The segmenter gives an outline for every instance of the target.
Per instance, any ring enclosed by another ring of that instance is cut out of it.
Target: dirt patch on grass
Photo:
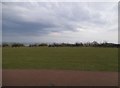
[[[10,69],[12,70],[3,70],[2,74],[3,80],[3,86],[117,86],[118,84],[118,73],[116,72],[100,72],[84,71],[79,71],[63,70],[14,70]]]

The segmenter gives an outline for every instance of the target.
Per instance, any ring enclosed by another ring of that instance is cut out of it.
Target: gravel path
[[[79,71],[63,70],[14,70],[10,69],[12,70],[3,70],[2,75],[3,73],[3,86],[117,86],[118,84],[118,73],[116,72],[100,72],[84,71]]]

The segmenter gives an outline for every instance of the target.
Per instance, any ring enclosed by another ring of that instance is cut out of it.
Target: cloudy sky
[[[2,21],[3,37],[3,41],[6,42],[26,42],[24,43],[34,42],[38,43],[39,42],[47,42],[45,43],[54,42],[65,42],[69,43],[95,41],[93,40],[100,42],[106,41],[114,43],[118,43],[118,9],[117,2],[67,2],[5,2],[3,3],[2,4]]]

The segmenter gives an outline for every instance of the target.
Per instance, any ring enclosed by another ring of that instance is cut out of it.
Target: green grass
[[[3,48],[3,69],[56,69],[73,70],[90,71],[118,71],[118,49],[116,48],[102,48],[84,47],[78,47],[80,48],[74,47],[56,47],[58,48],[52,47],[40,47],[34,48],[24,47],[22,48]]]
[[[0,46],[0,70],[2,67],[2,48]]]

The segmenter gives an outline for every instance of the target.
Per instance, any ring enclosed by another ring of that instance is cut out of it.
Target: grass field
[[[72,47],[56,47],[58,48],[52,47],[40,47],[34,48],[24,47],[22,48],[3,48],[3,69],[56,69],[73,70],[90,71],[118,71],[118,49],[116,48],[102,48],[84,47],[78,47],[80,48]]]

